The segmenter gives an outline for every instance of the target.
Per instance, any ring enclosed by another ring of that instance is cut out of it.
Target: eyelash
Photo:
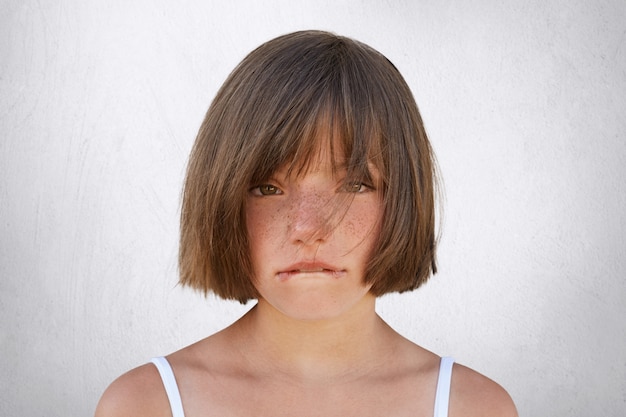
[[[271,184],[261,184],[263,185],[256,186],[251,188],[252,195],[253,194],[259,196],[279,195],[283,193],[279,188]],[[270,192],[265,192],[263,191],[264,189]]]
[[[363,182],[355,181],[344,184],[343,189],[344,191],[354,193],[362,193],[373,190],[373,187]],[[359,187],[357,189],[353,188],[355,187]]]

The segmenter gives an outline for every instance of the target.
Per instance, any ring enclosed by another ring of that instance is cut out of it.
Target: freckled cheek
[[[247,217],[247,224],[250,240],[258,242],[270,242],[274,237],[275,239],[281,229],[281,225],[284,225],[285,219],[283,212],[280,208],[274,208],[270,209],[266,208],[260,208],[256,207],[248,212]]]
[[[359,210],[354,210],[352,214],[350,213],[346,216],[342,225],[344,231],[348,237],[358,240],[362,240],[371,238],[372,242],[379,232],[381,219],[379,207],[365,207]]]

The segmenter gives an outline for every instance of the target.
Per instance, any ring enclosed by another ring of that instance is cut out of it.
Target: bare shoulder
[[[156,367],[149,363],[134,369],[124,374],[111,383],[102,396],[95,411],[95,417],[148,416],[156,417],[163,416],[171,416],[169,402]]]
[[[511,398],[504,388],[492,380],[471,369],[459,364],[455,364],[453,368],[449,415],[453,417],[458,416],[470,417],[474,416],[489,417],[517,417],[518,413]]]

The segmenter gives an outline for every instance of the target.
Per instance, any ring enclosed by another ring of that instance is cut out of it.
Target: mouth
[[[281,271],[279,271],[277,275],[280,280],[285,280],[296,277],[325,277],[338,278],[345,274],[345,270],[334,266],[320,263],[299,263],[288,267]]]

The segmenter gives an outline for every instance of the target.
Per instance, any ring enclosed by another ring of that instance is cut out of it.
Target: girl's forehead
[[[306,147],[306,151],[293,156],[288,160],[282,163],[278,168],[286,174],[299,176],[310,172],[329,171],[336,173],[344,173],[352,170],[357,166],[362,166],[368,164],[366,153],[363,158],[355,158],[353,144],[348,142],[344,137],[336,132],[333,134],[324,130],[318,131],[316,136],[308,139],[312,142]]]
[[[293,158],[279,166],[277,172],[286,176],[301,176],[311,173],[326,172],[337,173],[346,172],[348,165],[348,159],[341,147],[332,146],[327,142],[321,144],[312,152],[299,158]]]
[[[302,158],[300,161],[292,160],[279,166],[274,175],[285,178],[298,179],[310,174],[322,174],[339,179],[349,177],[368,178],[374,180],[378,179],[380,175],[379,169],[374,161],[370,159],[362,161],[351,161],[340,148],[335,147],[332,150],[330,146],[321,146],[318,152],[311,154],[309,158]]]
[[[353,120],[349,120],[340,112],[333,112],[329,107],[310,114],[299,122],[279,123],[288,128],[270,137],[266,137],[267,142],[264,151],[258,154],[253,182],[272,175],[278,175],[290,177],[298,177],[314,171],[328,170],[335,176],[344,176],[352,178],[370,178],[374,169],[384,173],[385,162],[380,158],[381,138],[378,129],[358,129]]]

